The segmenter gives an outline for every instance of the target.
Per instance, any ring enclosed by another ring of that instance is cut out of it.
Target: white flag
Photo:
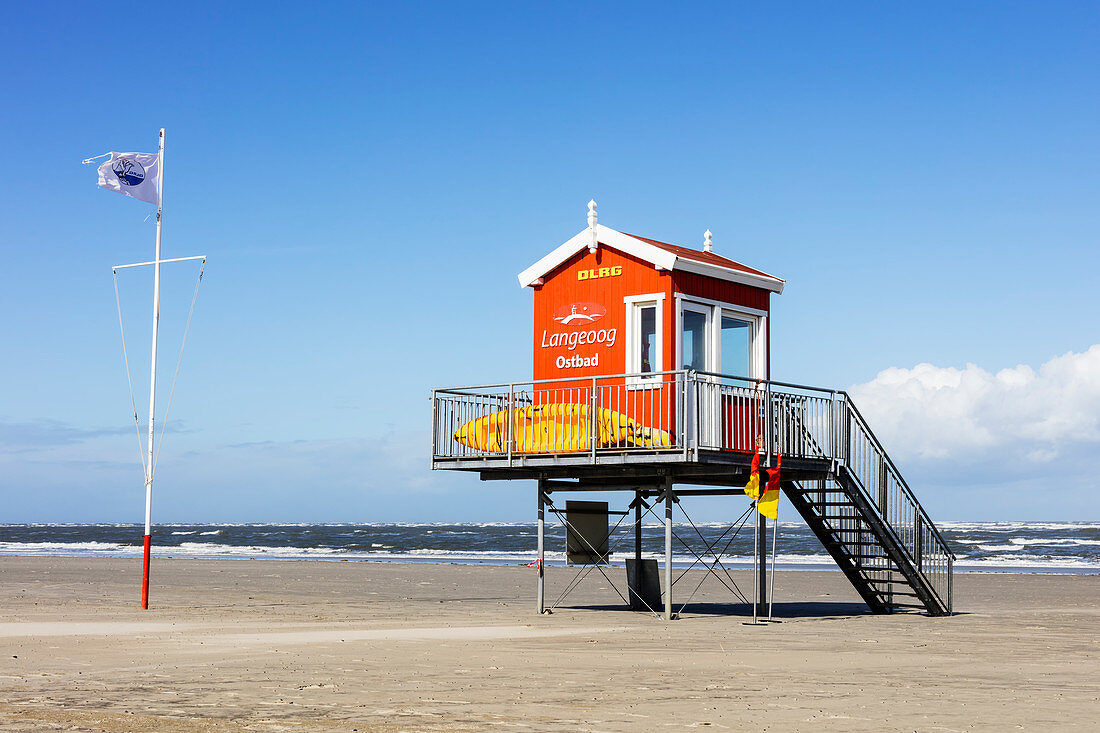
[[[160,160],[158,154],[148,153],[124,153],[110,152],[110,159],[98,167],[98,185],[103,188],[124,194],[149,203],[160,204]]]

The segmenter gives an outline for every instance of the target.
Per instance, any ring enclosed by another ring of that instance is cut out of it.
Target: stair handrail
[[[871,442],[884,462],[890,469],[901,488],[925,521],[925,526],[929,528],[939,544],[953,560],[957,558],[935,524],[922,505],[915,496],[902,475],[878,439],[875,435],[849,395],[841,390],[845,402],[864,434]]]

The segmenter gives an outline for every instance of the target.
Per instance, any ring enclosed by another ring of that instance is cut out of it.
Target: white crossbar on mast
[[[193,256],[176,258],[161,259],[154,261],[150,261],[121,265],[116,265],[111,269],[116,270],[152,265],[196,260],[206,260],[206,255]]]

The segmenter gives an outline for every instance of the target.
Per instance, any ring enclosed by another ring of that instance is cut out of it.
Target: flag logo
[[[111,169],[121,184],[128,186],[138,186],[145,181],[146,174],[144,168],[134,159],[127,157],[119,157],[113,163]]]

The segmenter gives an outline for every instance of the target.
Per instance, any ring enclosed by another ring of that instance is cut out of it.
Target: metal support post
[[[845,397],[843,416],[841,425],[842,431],[841,438],[842,456],[845,466],[851,466],[851,423],[853,419],[851,412],[851,406]]]
[[[640,573],[642,554],[642,494],[639,489],[635,493],[635,560]]]
[[[687,375],[678,373],[675,377],[679,385],[677,404],[677,424],[676,429],[679,434],[679,439],[681,443],[683,459],[686,463],[688,455],[690,442],[690,431],[687,423],[688,407],[687,402],[689,398],[688,388]]]
[[[759,576],[760,542],[759,534],[760,524],[758,520],[754,525],[753,556],[753,599],[751,607],[752,609],[752,625],[757,624],[758,619],[760,583],[758,581]],[[758,512],[758,503],[759,499],[753,501],[752,510]]]
[[[437,392],[434,388],[432,391],[432,420],[431,443],[432,468],[434,469],[437,452],[438,437],[438,426],[439,422],[438,413],[438,397]]]
[[[592,377],[591,382],[591,387],[589,395],[589,435],[590,461],[593,466],[597,463],[596,454],[596,450],[598,443],[598,430],[597,423],[599,416],[597,385],[596,377]]]
[[[514,464],[512,458],[515,429],[512,423],[515,411],[514,406],[514,384],[509,384],[509,388],[507,410],[505,414],[505,430],[507,449],[508,466],[510,467]]]
[[[888,472],[885,455],[879,455],[879,472],[878,503],[878,507],[880,514],[883,518],[888,518]]]
[[[914,525],[915,534],[914,551],[916,564],[919,571],[923,572],[924,568],[923,557],[923,519],[921,514],[917,513],[915,516],[915,527]]]
[[[666,586],[665,599],[665,621],[672,621],[672,589],[673,579],[672,556],[672,524],[673,504],[672,483],[669,479],[665,481],[665,582]]]
[[[771,383],[769,382],[765,384],[765,439],[766,443],[765,450],[766,457],[770,465],[771,458],[775,451],[775,440],[777,436],[774,435],[773,414]],[[762,497],[763,492],[759,493]]]
[[[947,609],[948,615],[953,615],[953,557],[949,554],[947,557]]]
[[[544,572],[545,537],[545,496],[544,489],[545,479],[541,478],[538,481],[537,541],[537,612],[542,615],[545,611],[544,606],[545,591]]]
[[[828,423],[829,425],[827,433],[828,447],[828,458],[832,459],[836,459],[836,435],[837,431],[836,416],[836,391],[830,392],[830,399],[828,407]]]
[[[756,553],[758,557],[759,569],[757,579],[758,583],[757,600],[758,606],[755,612],[756,617],[764,615],[764,607],[768,596],[767,591],[768,587],[767,578],[767,522],[765,516],[757,511],[757,518],[758,528]]]
[[[773,617],[774,591],[774,587],[778,530],[778,517],[773,521],[772,538],[772,553],[770,575],[768,594],[768,620],[771,621]]]

